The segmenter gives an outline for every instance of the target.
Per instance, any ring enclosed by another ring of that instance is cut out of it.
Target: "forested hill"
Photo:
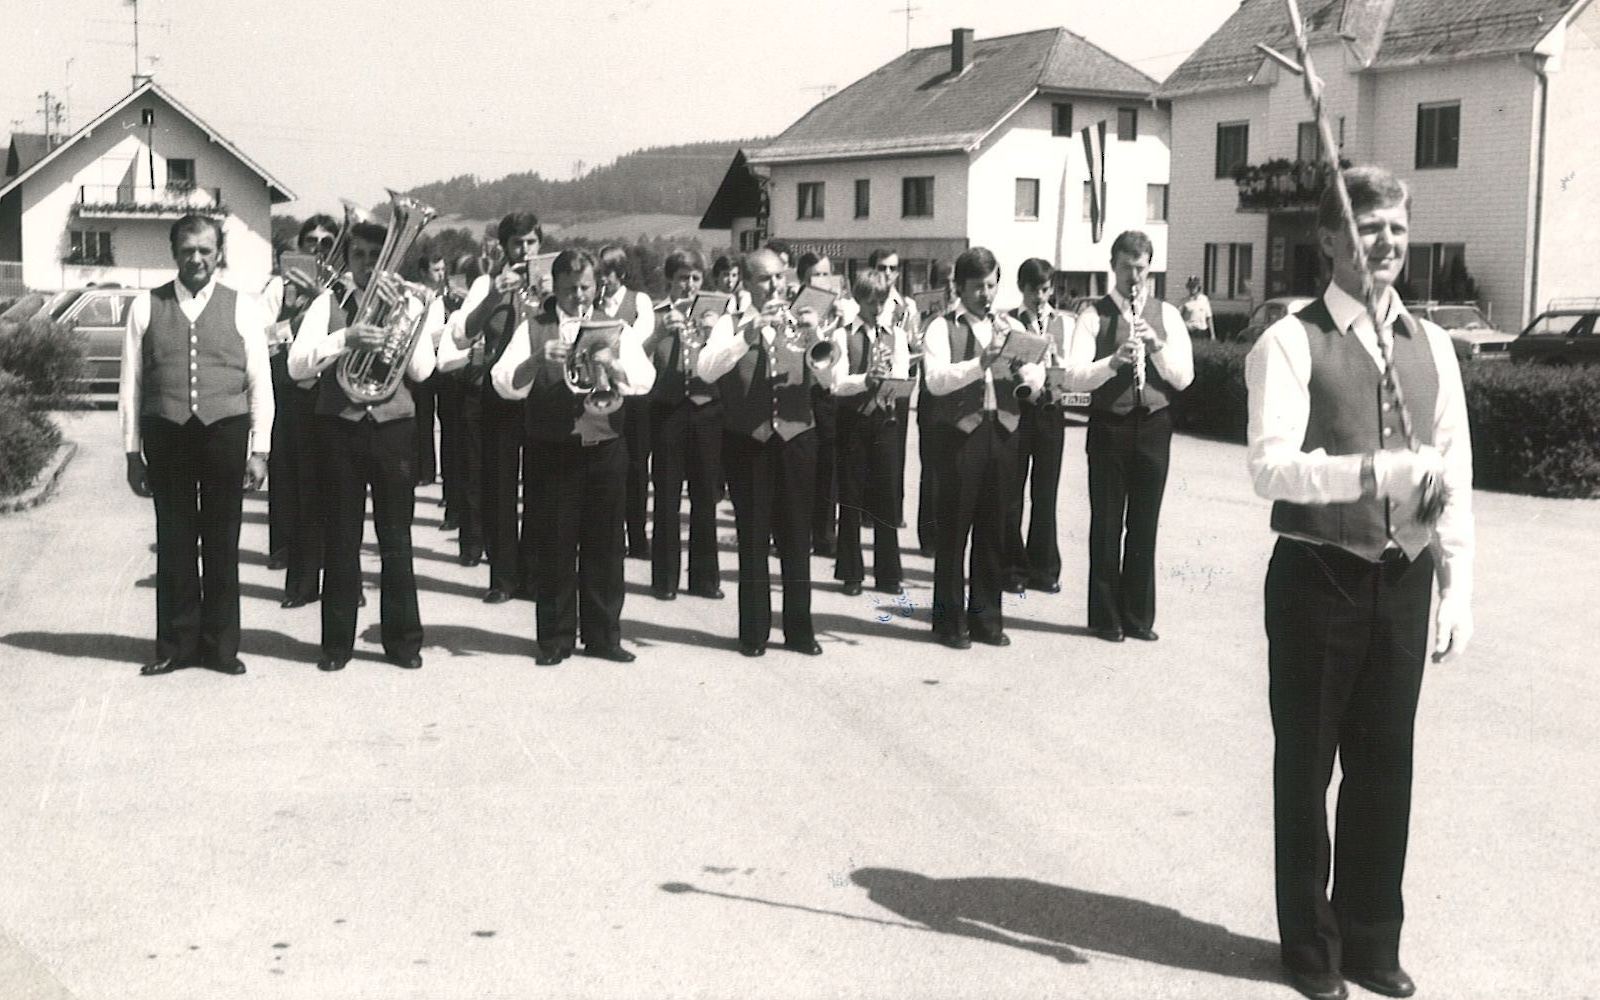
[[[700,215],[707,207],[736,151],[759,140],[742,140],[698,143],[650,148],[629,153],[612,163],[591,170],[574,180],[550,180],[535,172],[512,174],[485,183],[471,173],[417,187],[410,192],[444,214],[468,218],[495,218],[513,210],[530,208],[551,219],[600,213],[661,213],[677,215]]]

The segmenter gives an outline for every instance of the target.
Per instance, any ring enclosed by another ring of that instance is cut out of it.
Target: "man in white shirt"
[[[645,396],[631,395],[624,398],[624,432],[628,453],[625,511],[627,557],[639,559],[651,558],[646,522],[650,484],[651,434],[649,401]],[[631,328],[641,343],[648,342],[654,330],[654,306],[648,294],[628,287],[629,263],[627,250],[619,245],[608,245],[601,249],[597,258],[599,293],[594,309],[598,315],[621,320]]]
[[[1325,192],[1317,217],[1322,252],[1333,261],[1333,279],[1322,298],[1267,328],[1247,358],[1250,472],[1258,495],[1274,501],[1271,526],[1279,534],[1265,586],[1271,706],[1275,737],[1274,780],[1277,906],[1282,958],[1292,986],[1310,998],[1337,1000],[1347,995],[1344,978],[1385,996],[1408,997],[1416,987],[1399,963],[1403,874],[1408,835],[1414,718],[1424,667],[1433,581],[1440,581],[1434,661],[1458,656],[1470,640],[1473,549],[1470,436],[1459,370],[1448,336],[1434,324],[1412,318],[1394,290],[1408,250],[1409,190],[1385,168],[1361,167],[1345,172],[1361,245],[1353,245],[1334,187]],[[1343,770],[1333,846],[1327,834],[1326,791],[1336,754]],[[1380,322],[1375,330],[1365,303],[1362,280],[1370,275]],[[1428,498],[1442,490],[1442,513],[1422,510]],[[1334,853],[1338,862],[1331,901],[1327,889]]]
[[[387,233],[382,225],[361,222],[353,228],[347,256],[357,293],[329,319],[331,296],[319,296],[308,311],[288,358],[289,377],[300,381],[320,374],[316,412],[317,462],[324,489],[325,561],[321,610],[322,629],[320,671],[341,671],[353,654],[360,597],[360,555],[369,487],[381,561],[381,638],[387,660],[406,669],[420,669],[423,636],[414,575],[411,531],[415,502],[417,444],[414,402],[403,378],[390,396],[372,403],[352,399],[337,381],[338,364],[349,351],[376,352],[387,342],[387,329],[365,322],[351,324],[371,283],[394,278],[373,273]],[[427,380],[435,370],[434,332],[444,321],[442,301],[437,298],[427,307],[409,293],[388,287],[374,294],[395,297],[390,324],[421,321],[422,325],[404,374],[415,384]]]
[[[266,330],[270,320],[256,299],[215,282],[224,247],[220,223],[206,216],[188,215],[175,222],[168,234],[179,277],[134,299],[127,318],[120,379],[119,408],[128,483],[137,496],[153,497],[157,524],[157,659],[140,669],[147,677],[198,664],[235,676],[246,671],[237,655],[240,636],[238,558],[243,489],[259,487],[266,478],[274,409]]]

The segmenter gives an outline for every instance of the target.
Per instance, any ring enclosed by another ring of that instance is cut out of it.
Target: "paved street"
[[[265,496],[246,500],[243,678],[192,670],[154,679],[136,676],[153,649],[153,513],[125,487],[114,413],[92,413],[64,422],[81,448],[52,502],[0,523],[0,971],[5,1000],[339,1000],[361,998],[1290,998],[1277,973],[1271,873],[1270,760],[1260,588],[1270,547],[1266,505],[1249,492],[1242,447],[1178,437],[1162,527],[1160,643],[1108,645],[1082,635],[1087,508],[1082,430],[1069,430],[1062,496],[1064,592],[1023,598],[1007,609],[1011,648],[950,652],[927,641],[931,561],[909,556],[910,609],[839,594],[829,560],[813,560],[820,659],[774,651],[754,662],[736,654],[732,550],[724,545],[725,602],[651,600],[647,564],[629,560],[624,641],[640,658],[628,667],[576,657],[553,669],[532,664],[533,605],[479,603],[488,570],[459,568],[428,489],[415,527],[427,666],[408,673],[380,659],[375,588],[361,619],[358,657],[341,675],[316,672],[318,609],[279,610],[280,574],[265,570]],[[1404,959],[1428,998],[1600,997],[1594,867],[1600,802],[1600,674],[1594,651],[1600,505],[1479,493],[1478,638],[1466,662],[1430,670],[1421,700]]]

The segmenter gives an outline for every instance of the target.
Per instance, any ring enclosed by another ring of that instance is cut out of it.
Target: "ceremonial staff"
[[[1417,452],[1419,442],[1394,369],[1392,332],[1386,333],[1380,317],[1378,297],[1365,258],[1359,229],[1339,160],[1339,150],[1324,102],[1324,81],[1316,74],[1312,60],[1309,38],[1296,0],[1285,0],[1298,55],[1298,62],[1259,42],[1255,48],[1284,68],[1303,77],[1305,95],[1311,106],[1320,137],[1319,153],[1335,191],[1350,244],[1353,259],[1361,279],[1364,304],[1380,348],[1385,386],[1392,395],[1408,448]],[[1419,519],[1424,524],[1434,524],[1442,513],[1448,499],[1448,491],[1441,477],[1430,476],[1424,483]]]

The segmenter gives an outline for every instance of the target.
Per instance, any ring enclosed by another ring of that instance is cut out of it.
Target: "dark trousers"
[[[437,383],[442,376],[437,372],[421,383],[406,379],[406,384],[411,391],[415,408],[416,438],[416,453],[415,466],[418,483],[430,483],[437,477],[438,467],[436,456],[434,427],[436,408]]]
[[[812,386],[812,407],[815,421],[816,449],[815,478],[811,508],[811,536],[814,543],[822,549],[832,548],[836,541],[836,519],[838,499],[836,471],[836,439],[837,403],[832,394],[818,386]]]
[[[1017,473],[1010,499],[1006,544],[1006,571],[1009,582],[1040,586],[1056,583],[1062,567],[1057,536],[1057,500],[1064,445],[1064,419],[1058,408],[1024,405],[1021,410],[1018,432]],[[1029,495],[1028,527],[1024,541],[1022,517],[1024,493]]]
[[[483,473],[484,438],[482,389],[478,385],[463,384],[458,408],[457,457],[453,462],[457,483],[453,490],[454,498],[451,503],[459,524],[459,555],[468,560],[480,558],[485,550],[485,491]],[[450,473],[447,469],[446,488],[450,489]]]
[[[769,558],[773,539],[777,540],[783,590],[782,624],[786,642],[797,644],[815,641],[811,613],[810,547],[812,502],[819,444],[816,432],[809,429],[786,441],[776,434],[764,442],[732,432],[725,432],[722,451],[735,513],[739,552],[739,641],[745,645],[766,644],[772,625]]]
[[[1136,411],[1120,416],[1097,410],[1090,415],[1086,436],[1090,503],[1088,621],[1089,628],[1151,629],[1156,613],[1155,553],[1158,522],[1168,471],[1172,425],[1169,408],[1152,412]]]
[[[646,527],[648,501],[651,483],[650,470],[652,444],[651,427],[651,404],[647,396],[630,396],[623,399],[623,432],[628,452],[628,468],[626,482],[625,515],[627,550],[629,554],[642,556],[649,551]]]
[[[895,409],[897,421],[899,444],[899,461],[895,469],[894,502],[893,511],[896,527],[905,525],[904,506],[905,484],[905,468],[910,420],[910,398],[902,398],[895,401]]]
[[[1265,621],[1269,644],[1270,703],[1275,737],[1274,790],[1277,907],[1283,962],[1299,971],[1396,968],[1403,911],[1402,885],[1410,812],[1414,716],[1424,669],[1434,565],[1429,551],[1413,562],[1401,556],[1373,564],[1336,548],[1279,539],[1265,581]],[[1326,793],[1336,752],[1342,771],[1331,852],[1326,811]],[[1327,893],[1331,863],[1335,877],[1332,898]]]
[[[250,419],[246,414],[205,425],[192,416],[183,426],[152,416],[141,417],[140,425],[148,479],[154,502],[157,532],[156,613],[156,657],[224,666],[237,656],[240,633],[239,588],[239,541]]]
[[[932,422],[923,417],[920,404],[917,419],[919,435],[919,501],[917,515],[918,547],[926,552],[936,550],[938,530],[940,484],[935,468],[936,464],[933,442],[937,435]]]
[[[521,515],[518,510],[519,482],[524,500],[529,496],[529,481],[541,474],[543,470],[526,469],[533,475],[524,476],[527,459],[524,453],[526,422],[524,402],[503,400],[487,384],[482,391],[482,455],[484,543],[490,562],[490,586],[511,593],[535,593],[537,586],[536,579],[537,555],[531,532],[537,505],[524,503]]]
[[[682,552],[682,494],[687,480],[690,506],[688,584],[691,590],[714,590],[721,584],[716,534],[717,493],[722,482],[722,441],[723,413],[720,401],[698,406],[686,399],[674,405],[653,404],[650,418],[654,496],[652,543],[652,586],[657,590],[678,591],[681,578]]]
[[[1017,437],[990,414],[969,434],[949,425],[937,424],[930,426],[936,474],[941,477],[935,556],[932,622],[936,633],[951,636],[965,635],[996,636],[1003,630],[1002,594],[1004,582],[1003,532],[1006,509],[1006,486],[1015,476]],[[971,541],[970,564],[965,567],[969,536]]]
[[[587,647],[598,650],[617,647],[621,642],[620,619],[625,594],[624,571],[624,513],[628,454],[625,440],[618,438],[585,447],[574,440],[558,442],[530,440],[526,448],[538,473],[529,479],[529,500],[542,514],[532,526],[539,568],[536,619],[537,641],[542,650],[572,650],[579,636]]]
[[[446,512],[460,519],[462,500],[461,494],[462,434],[461,407],[466,388],[459,378],[447,373],[439,373],[434,377],[436,406],[439,425],[439,466],[443,481],[442,491]]]
[[[373,519],[381,560],[381,639],[385,653],[396,658],[418,655],[423,639],[413,565],[411,533],[415,492],[416,424],[409,418],[379,423],[369,418],[355,421],[324,415],[317,417],[319,468],[324,486],[325,567],[322,604],[322,652],[330,658],[348,659],[354,648],[360,587],[360,556],[369,487],[371,492]]]
[[[287,349],[271,354],[269,363],[274,393],[274,421],[268,465],[268,481],[267,485],[269,538],[268,551],[270,557],[285,556],[292,536],[297,513],[295,492],[291,487],[294,457],[287,445],[287,429],[281,426],[286,421],[289,404],[287,395],[294,382],[287,375]]]
[[[903,578],[898,533],[897,468],[903,469],[902,432],[903,423],[892,408],[863,415],[847,405],[839,407],[837,427],[837,469],[839,484],[838,534],[834,577],[840,581],[861,583],[865,576],[861,537],[864,521],[874,530],[874,576],[880,588],[899,584]]]
[[[287,569],[284,592],[285,599],[311,601],[319,595],[324,557],[323,498],[316,458],[317,425],[315,413],[318,388],[304,389],[291,384],[277,396],[278,405],[273,434],[273,449],[268,463],[277,462],[276,470],[269,469],[269,477],[283,477],[274,483],[275,497],[284,497],[289,509],[286,530]]]

